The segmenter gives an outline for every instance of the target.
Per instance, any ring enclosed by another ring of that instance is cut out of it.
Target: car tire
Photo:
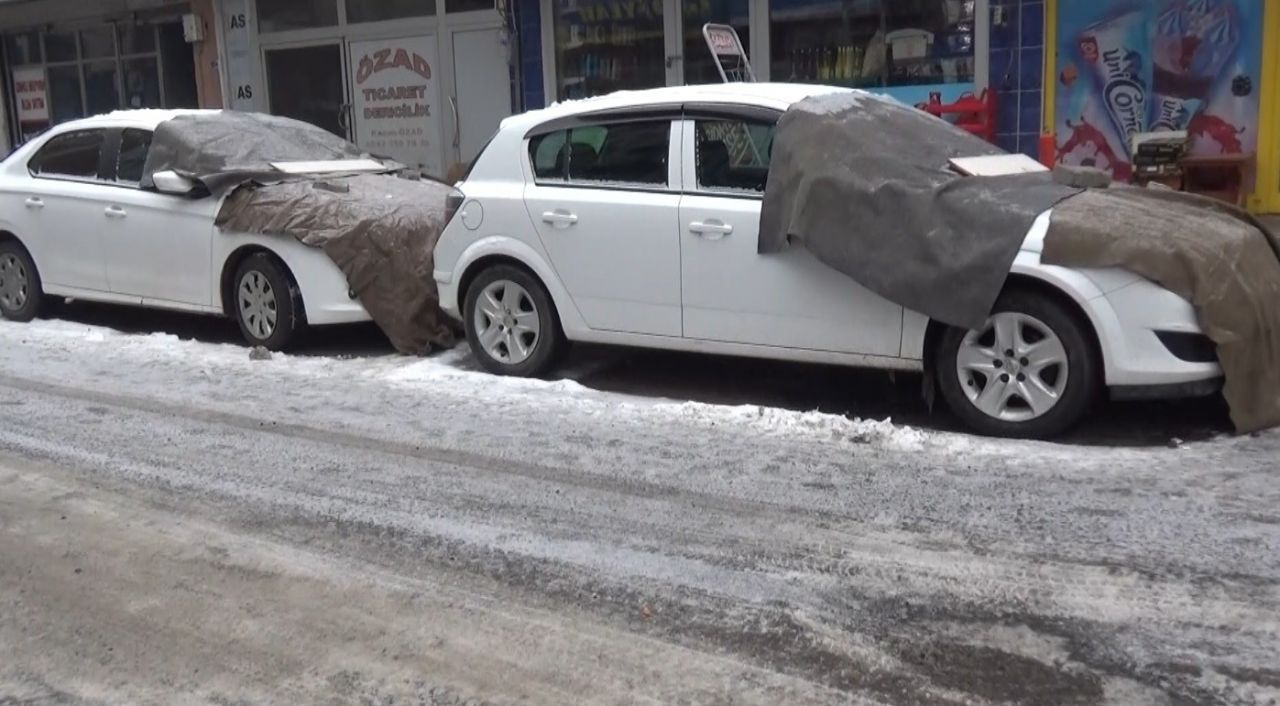
[[[34,263],[26,249],[20,243],[13,241],[0,242],[0,314],[6,319],[18,322],[28,322],[34,319],[41,311],[45,300],[40,277]]]
[[[1096,403],[1101,387],[1101,363],[1087,324],[1056,299],[1036,292],[1014,289],[1001,294],[982,330],[968,331],[951,327],[942,335],[935,359],[935,372],[941,392],[948,405],[966,426],[978,433],[996,437],[1043,439],[1061,435],[1079,422]]]
[[[246,342],[253,346],[260,346],[272,351],[284,350],[297,340],[298,336],[305,327],[304,310],[300,291],[278,259],[266,253],[256,253],[246,258],[238,267],[232,283],[231,301],[232,313]]]
[[[482,367],[494,374],[525,377],[537,377],[550,371],[558,362],[567,344],[553,301],[541,282],[526,270],[508,265],[497,265],[482,271],[470,284],[466,293],[463,318],[469,344]]]

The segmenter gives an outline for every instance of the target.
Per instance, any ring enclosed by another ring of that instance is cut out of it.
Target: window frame
[[[48,137],[28,160],[25,164],[28,174],[32,179],[102,185],[111,183],[104,177],[110,170],[110,160],[112,135],[110,128],[99,127],[64,130]],[[97,174],[92,177],[87,177],[75,175],[55,174],[40,172],[35,170],[32,165],[38,161],[41,155],[51,144],[60,139],[83,133],[101,133],[102,139],[98,159]]]

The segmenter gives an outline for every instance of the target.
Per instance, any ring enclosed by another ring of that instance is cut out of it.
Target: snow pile
[[[867,445],[893,450],[916,451],[923,449],[931,435],[921,430],[893,424],[891,420],[864,420],[814,411],[802,412],[754,405],[728,406],[690,402],[677,405],[666,405],[674,408],[674,415],[684,422],[709,427],[729,426],[767,436],[784,436],[790,438],[808,438],[819,441]]]

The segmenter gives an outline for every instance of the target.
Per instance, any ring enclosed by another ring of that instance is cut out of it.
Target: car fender
[[[452,283],[456,301],[452,302],[456,311],[461,312],[465,293],[460,290],[460,283],[473,265],[484,258],[497,256],[510,258],[522,264],[534,273],[548,290],[559,315],[561,325],[567,336],[572,339],[575,333],[588,330],[584,320],[546,258],[529,244],[518,238],[502,235],[491,235],[475,241],[465,248],[456,261],[451,272],[447,274],[439,270],[435,280]]]
[[[214,233],[213,262],[215,276],[211,278],[213,301],[222,306],[222,277],[229,258],[238,251],[246,247],[265,250],[277,257],[285,264],[298,286],[305,303],[326,301],[339,297],[346,299],[346,293],[350,288],[345,276],[338,267],[321,248],[305,245],[292,237],[279,235],[226,232],[218,230]]]
[[[45,254],[42,244],[38,238],[27,237],[7,219],[0,218],[0,232],[5,232],[12,236],[28,252],[36,266],[37,272],[43,272],[42,261]]]
[[[1124,339],[1120,336],[1120,322],[1095,280],[1082,271],[1069,268],[1041,264],[1038,253],[1023,251],[1016,256],[1009,275],[1026,278],[1052,288],[1072,300],[1085,315],[1093,329],[1098,340],[1102,355],[1105,374],[1110,378],[1114,368],[1115,352],[1112,342]],[[924,358],[926,353],[927,318],[914,312],[907,312],[904,319],[903,357]]]

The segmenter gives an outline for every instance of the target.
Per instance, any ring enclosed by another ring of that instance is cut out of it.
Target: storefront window
[[[41,49],[39,32],[33,31],[6,37],[5,42],[6,54],[11,65],[18,66],[42,63],[43,58]]]
[[[86,107],[88,115],[95,115],[111,111],[120,107],[120,103],[117,82],[117,75],[115,61],[85,63],[84,72]]]
[[[607,93],[618,90],[658,87],[666,84],[666,57],[664,39],[663,0],[638,0],[622,3],[617,0],[558,0],[554,22],[558,92],[560,100]]]
[[[48,62],[74,61],[78,59],[76,34],[69,32],[49,32],[43,39]]]
[[[338,23],[337,10],[337,0],[257,0],[257,11],[260,31],[265,33],[310,28],[333,26]]]
[[[434,0],[346,0],[346,14],[348,23],[361,23],[417,17],[434,16],[436,9]]]
[[[79,118],[84,115],[82,100],[80,69],[78,65],[48,67],[47,74],[47,84],[49,95],[51,122],[58,123]]]
[[[129,59],[123,62],[124,74],[125,106],[132,109],[161,107],[160,79],[157,60],[152,57]]]
[[[84,30],[80,34],[82,58],[87,59],[112,58],[116,52],[115,48],[114,27],[109,24],[89,30]]]
[[[683,59],[685,84],[718,83],[722,80],[703,34],[703,26],[708,23],[724,24],[734,27],[744,48],[750,47],[749,24],[750,0],[685,0],[683,4]]]
[[[154,25],[142,25],[124,24],[119,27],[120,35],[120,53],[125,55],[151,53],[156,52],[156,38]]]
[[[771,0],[771,69],[774,80],[821,83],[860,87],[878,87],[973,82],[974,0]]]

